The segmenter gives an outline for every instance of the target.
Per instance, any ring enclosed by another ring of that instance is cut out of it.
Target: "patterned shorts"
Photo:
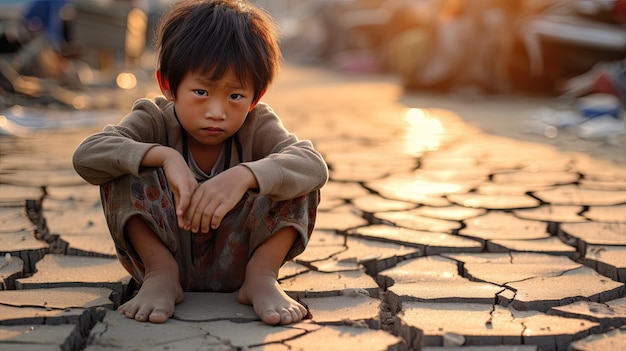
[[[101,199],[107,223],[116,247],[118,258],[126,270],[139,282],[143,281],[144,268],[139,257],[125,236],[124,228],[129,218],[136,215],[140,216],[161,240],[178,261],[181,285],[185,291],[202,291],[231,292],[237,290],[243,282],[247,263],[254,250],[280,229],[286,227],[293,227],[299,235],[284,261],[287,261],[302,253],[313,231],[319,200],[319,190],[291,200],[281,201],[272,201],[266,196],[261,196],[249,191],[241,200],[224,218],[219,228],[205,233],[195,233],[178,228],[173,197],[162,168],[144,170],[138,176],[126,175],[101,186]]]

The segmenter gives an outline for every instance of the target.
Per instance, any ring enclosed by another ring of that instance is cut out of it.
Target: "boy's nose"
[[[206,118],[211,119],[221,120],[225,119],[225,110],[221,103],[214,102],[212,103],[208,103],[206,108],[205,115]]]

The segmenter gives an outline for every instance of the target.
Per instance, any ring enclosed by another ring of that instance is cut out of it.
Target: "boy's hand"
[[[166,159],[163,164],[163,168],[170,187],[174,195],[178,225],[181,229],[189,230],[190,226],[185,221],[184,216],[190,204],[190,201],[192,196],[198,187],[198,183],[195,178],[189,170],[185,161],[181,156],[180,160],[176,158]],[[179,163],[181,159],[183,163]]]
[[[211,179],[199,185],[193,194],[190,203],[186,210],[184,218],[185,227],[189,226],[190,230],[195,233],[200,232],[204,233],[212,229],[216,229],[229,211],[233,209],[247,191],[259,187],[256,179],[250,170],[244,166],[236,166],[217,175]]]
[[[144,156],[141,165],[145,167],[162,167],[171,189],[174,195],[177,219],[179,227],[188,230],[190,226],[184,227],[184,216],[187,210],[192,195],[198,186],[198,183],[190,171],[182,155],[175,150],[171,148],[163,146],[155,146],[148,151]]]

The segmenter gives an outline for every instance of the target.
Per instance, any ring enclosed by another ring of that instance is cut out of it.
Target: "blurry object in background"
[[[82,85],[73,69],[72,61],[76,56],[76,52],[72,48],[72,35],[71,24],[74,19],[73,8],[69,1],[61,0],[36,0],[32,1],[22,1],[22,6],[18,8],[2,3],[3,16],[0,17],[0,37],[4,38],[0,52],[0,107],[29,102],[36,104],[55,102],[54,97],[49,93],[54,86],[61,85],[75,89],[81,89]],[[13,9],[5,12],[5,5]]]
[[[393,4],[397,1],[389,0],[320,0],[316,1],[298,0],[256,0],[255,3],[270,12],[276,20],[283,33],[281,44],[285,57],[303,62],[327,61],[336,63],[339,68],[359,72],[380,71],[384,57],[383,49],[388,38],[390,19],[393,12]]]
[[[390,26],[395,2],[387,0],[358,0],[350,2],[345,2],[334,6],[332,19],[333,33],[341,33],[341,35],[332,35],[328,53],[339,69],[351,72],[369,73],[382,71],[386,57],[386,44],[389,37]]]
[[[468,55],[472,37],[471,29],[472,23],[471,19],[467,16],[468,2],[454,0],[430,1],[431,13],[432,17],[425,23],[425,38],[422,49],[422,56],[403,79],[406,88],[412,89],[433,88],[447,89],[460,74],[462,66]]]
[[[72,40],[72,31],[71,24],[75,18],[75,12],[73,7],[68,0],[30,0],[23,17],[26,22],[26,28],[32,33],[45,37],[48,43],[52,46],[54,50],[60,53],[67,49]]]
[[[0,54],[12,53],[17,51],[30,39],[30,35],[22,22],[21,7],[16,7],[18,6],[14,3],[3,4],[3,6],[0,10]]]
[[[141,69],[153,69],[153,62],[147,68],[145,62],[149,25],[155,26],[154,20],[172,0],[147,1],[118,0],[0,0],[0,108],[16,105],[56,104],[77,110],[112,107],[120,97],[113,97],[121,87],[128,93],[136,93],[139,78],[143,81],[150,79]],[[135,84],[128,84],[128,79],[122,81],[123,87],[119,85],[119,75],[126,77],[133,76]]]
[[[399,65],[405,87],[409,89],[435,89],[446,90],[467,87],[474,87],[487,92],[508,92],[510,83],[507,71],[511,61],[515,34],[515,14],[519,11],[520,2],[489,0],[432,0],[423,2],[428,8],[421,14],[414,16],[419,19],[414,27],[400,34],[395,38],[394,53],[409,51],[413,57],[419,52],[413,65],[404,62]],[[413,35],[420,39],[409,38]]]
[[[43,132],[54,130],[68,130],[93,126],[97,126],[109,123],[114,123],[116,118],[117,113],[109,110],[95,111],[85,111],[36,107],[26,107],[18,105],[13,106],[5,109],[0,109],[0,136],[31,137]]]
[[[299,61],[332,63],[342,70],[364,73],[386,71],[399,74],[406,89],[455,90],[500,93],[558,94],[565,81],[587,71],[599,62],[610,62],[626,57],[626,0],[318,0],[257,0],[256,2],[274,15],[285,34],[282,43],[285,57]]]
[[[400,74],[407,89],[424,89],[453,90],[471,88],[490,93],[528,92],[556,94],[562,81],[586,71],[599,61],[622,58],[626,53],[626,0],[586,0],[582,1],[560,0],[424,0],[427,9],[419,11],[414,7],[399,8],[403,17],[411,17],[406,14],[413,11],[413,26],[395,35],[390,41],[390,68]]]
[[[31,2],[22,2],[20,7],[16,7],[14,3],[3,3],[0,19],[0,71],[0,107],[13,104],[16,100],[29,99],[38,103],[50,101],[45,95],[47,84],[42,78],[62,78],[64,74],[64,59],[59,55],[65,41],[62,18],[51,20],[54,14],[66,5],[65,1],[33,1]]]
[[[539,134],[551,138],[556,138],[561,131],[572,131],[576,137],[586,139],[602,139],[609,143],[613,143],[617,138],[626,134],[626,122],[623,118],[623,104],[615,95],[602,93],[595,93],[574,99],[570,109],[564,110],[555,110],[548,108],[539,109],[532,114],[530,118],[521,122],[522,133]]]
[[[585,139],[602,139],[606,138],[608,140],[615,136],[626,134],[626,123],[622,120],[608,115],[604,115],[599,117],[587,120],[579,125],[578,130],[578,136]]]
[[[419,1],[413,3],[399,4],[393,13],[390,19],[390,24],[391,28],[387,51],[387,56],[385,62],[385,67],[392,72],[396,73],[405,80],[412,75],[415,68],[423,65],[423,61],[426,55],[425,53],[428,46],[428,40],[429,30],[428,25],[431,21],[432,9],[431,1]]]
[[[284,56],[298,61],[311,62],[326,59],[331,47],[334,36],[340,36],[344,34],[335,30],[333,10],[337,3],[352,1],[350,0],[320,0],[316,1],[300,0],[252,0],[255,4],[272,14],[282,32],[281,45]]]
[[[584,118],[591,119],[607,115],[614,118],[620,118],[621,110],[621,104],[618,98],[610,94],[596,93],[597,94],[592,94],[579,98],[577,101],[578,110]]]
[[[578,49],[578,54],[584,54],[585,48],[594,52],[586,54],[594,60],[598,57],[615,55],[623,57],[626,52],[626,29],[620,21],[623,15],[612,11],[621,12],[620,8],[626,5],[626,1],[622,0],[603,1],[599,0],[569,1],[569,7],[565,8],[561,5],[558,10],[551,9],[535,15],[524,22],[521,29],[521,36],[529,57],[531,73],[536,76],[544,74],[546,63],[547,55],[557,55],[554,50],[550,53],[545,53],[542,49],[552,46],[566,47],[570,49]],[[572,61],[573,57],[557,57],[555,61],[568,60]],[[601,22],[600,19],[607,19]]]
[[[576,0],[576,10],[582,15],[601,22],[619,24],[626,24],[626,1],[620,0]]]
[[[148,20],[147,14],[140,8],[135,7],[128,11],[125,40],[125,47],[126,67],[130,68],[134,68],[138,67],[140,58],[145,48],[146,44]]]
[[[83,52],[83,59],[93,67],[103,70],[112,71],[129,63],[136,65],[138,59],[145,47],[147,32],[147,14],[140,8],[134,5],[135,1],[107,0],[75,0],[76,18],[74,25],[76,34],[76,44]]]
[[[626,134],[626,123],[623,117],[623,109],[626,102],[626,62],[624,58],[626,54],[626,0],[586,0],[584,1],[552,1],[551,5],[532,15],[525,21],[521,29],[521,37],[528,54],[530,71],[534,77],[547,76],[564,98],[573,100],[573,108],[569,115],[576,114],[579,120],[573,124],[559,125],[560,119],[554,117],[569,116],[563,113],[556,113],[544,118],[538,115],[535,119],[547,125],[573,127],[577,137],[585,139],[602,139],[608,143],[617,145],[617,137]],[[560,85],[559,79],[565,79],[565,83]]]
[[[39,97],[41,94],[43,89],[39,80],[34,77],[23,76],[18,73],[11,64],[6,61],[3,57],[0,57],[0,91],[7,91],[33,97]]]
[[[622,103],[626,103],[626,60],[622,60],[611,62],[600,62],[596,64],[588,71],[582,74],[572,78],[566,81],[562,88],[563,97],[577,97],[592,93],[604,93],[613,95],[622,101]]]

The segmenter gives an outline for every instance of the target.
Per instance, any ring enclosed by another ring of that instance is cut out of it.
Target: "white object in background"
[[[584,119],[582,115],[574,111],[568,110],[555,110],[547,107],[543,107],[536,110],[531,117],[531,119],[559,128],[574,126],[584,121]]]
[[[582,138],[589,139],[605,138],[613,135],[622,134],[626,134],[626,122],[610,115],[603,115],[589,120],[579,125],[578,130],[578,136]]]
[[[554,126],[543,122],[539,120],[529,119],[522,122],[521,129],[523,133],[532,134],[536,134],[543,135],[549,138],[556,138],[558,135],[558,129]]]

